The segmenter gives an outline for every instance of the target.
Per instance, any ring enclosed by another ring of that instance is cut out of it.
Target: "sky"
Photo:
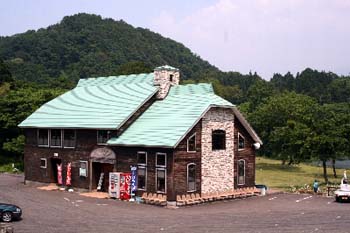
[[[42,28],[59,22],[65,16],[82,12],[98,14],[105,18],[122,19],[133,26],[147,28],[182,43],[202,58],[224,71],[237,71],[243,73],[256,72],[264,78],[269,79],[276,73],[286,74],[289,70],[294,74],[303,70],[308,67],[319,70],[331,71],[340,75],[350,75],[350,0],[190,0],[179,0],[175,1],[159,0],[136,1],[132,0],[62,0],[58,1],[36,0],[0,0],[0,36],[8,36],[29,30]]]

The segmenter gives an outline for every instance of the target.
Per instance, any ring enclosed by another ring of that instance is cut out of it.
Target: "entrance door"
[[[100,178],[100,174],[104,172],[104,176],[102,186],[102,191],[108,192],[109,180],[109,172],[113,172],[114,165],[113,164],[103,163],[94,162],[92,166],[93,168],[93,189],[96,189]]]
[[[62,164],[62,160],[57,158],[51,158],[51,181],[54,183],[58,183],[58,180],[57,175],[58,177],[57,170],[57,164]]]
[[[100,172],[104,172],[104,178],[103,187],[103,191],[108,192],[109,182],[109,173],[114,171],[113,170],[114,165],[112,164],[103,163],[102,165],[101,163],[101,169],[102,171]]]

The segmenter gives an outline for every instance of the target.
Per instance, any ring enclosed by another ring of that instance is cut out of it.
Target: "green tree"
[[[11,72],[10,72],[8,67],[0,57],[0,85],[1,85],[6,82],[11,82],[13,81],[12,77]]]
[[[312,121],[312,124],[310,124],[312,132],[309,135],[305,142],[305,150],[313,157],[318,160],[322,161],[324,178],[326,183],[328,182],[328,176],[326,167],[326,163],[329,159],[334,161],[339,158],[346,156],[349,150],[349,137],[350,133],[349,128],[350,117],[349,104],[345,105],[326,105],[320,106],[315,109],[314,114]],[[333,169],[334,175],[336,177],[335,169]],[[338,113],[339,110],[342,113]]]
[[[258,152],[267,156],[277,158],[281,151],[277,149],[281,141],[278,140],[279,135],[288,134],[290,132],[292,125],[288,125],[288,122],[295,122],[294,124],[299,131],[305,131],[302,125],[308,125],[313,118],[313,111],[318,105],[314,99],[310,97],[292,92],[285,92],[268,98],[257,106],[255,111],[247,114],[249,121],[257,132],[264,142],[264,147]],[[293,143],[288,141],[284,143]],[[300,137],[294,136],[297,138],[301,138],[301,134]]]
[[[329,88],[332,102],[339,102],[337,103],[344,102],[350,102],[350,77],[341,77],[343,78],[338,78],[333,80],[330,85]]]
[[[278,159],[282,160],[283,166],[287,160],[288,161],[288,165],[295,164],[311,159],[304,151],[304,143],[311,131],[309,127],[302,123],[297,122],[293,120],[288,120],[286,126],[279,127],[275,127],[271,133],[270,140],[271,147],[274,153]]]
[[[270,82],[274,88],[280,92],[287,91],[291,91],[295,90],[295,80],[293,76],[290,72],[289,72],[282,76],[281,74],[277,73],[275,73],[270,81]]]
[[[117,75],[123,75],[134,74],[145,73],[149,73],[153,72],[153,69],[149,66],[148,66],[144,63],[140,61],[130,61],[119,66],[116,72]]]

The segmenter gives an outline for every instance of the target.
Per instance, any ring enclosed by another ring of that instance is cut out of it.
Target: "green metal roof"
[[[140,107],[157,92],[157,87],[155,87],[149,82],[153,81],[153,74],[141,74],[139,75],[133,75],[113,77],[106,77],[91,79],[80,80],[76,88],[54,99],[43,105],[20,124],[19,127],[28,128],[80,128],[103,129],[116,129],[132,115]]]
[[[145,111],[124,133],[117,138],[113,138],[108,141],[108,144],[113,145],[139,146],[174,147],[198,121],[205,112],[212,106],[234,107],[231,103],[214,94],[213,89],[211,84],[189,84],[187,85],[179,85],[171,87],[169,94],[164,100],[158,100]]]
[[[130,84],[132,83],[137,84],[137,83],[141,84],[146,83],[152,85],[154,77],[154,73],[149,73],[147,74],[138,74],[124,75],[116,76],[102,77],[94,78],[80,79],[77,85],[77,87],[88,87],[92,86],[109,85]]]

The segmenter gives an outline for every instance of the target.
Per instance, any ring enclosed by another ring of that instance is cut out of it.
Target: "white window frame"
[[[164,167],[157,167],[156,169],[156,173],[155,178],[156,184],[155,182],[156,193],[160,193],[165,194],[167,193],[167,169]],[[164,191],[159,191],[157,190],[158,182],[158,171],[164,171],[165,176],[164,180],[165,178],[165,191],[163,192]]]
[[[242,134],[238,133],[237,143],[238,151],[240,151],[245,150],[246,146],[245,145],[246,145],[245,138]],[[244,140],[244,147],[242,148],[240,148],[240,144],[239,141],[240,137]]]
[[[63,140],[62,129],[52,129],[48,130],[50,131],[49,135],[50,137],[50,147],[53,148],[62,148],[63,146]],[[52,146],[51,144],[51,131],[53,130],[60,130],[61,138],[60,136],[61,141],[61,145],[59,146]]]
[[[97,145],[107,145],[107,142],[110,138],[110,130],[97,130],[96,133],[96,139]],[[99,142],[99,136],[98,138],[99,134],[99,131],[106,131],[107,133],[107,141],[105,142]]]
[[[187,192],[196,192],[196,168],[197,170],[196,165],[195,163],[190,163],[188,164],[187,165]],[[189,184],[188,186],[189,182],[189,178],[188,180],[189,176],[189,167],[192,165],[196,166],[195,167],[195,179],[194,184],[195,182],[194,189],[195,190],[189,190]]]
[[[82,177],[88,177],[88,169],[89,169],[88,165],[89,165],[88,161],[84,160],[80,160],[79,163],[79,176]],[[85,163],[85,168],[86,172],[85,175],[82,175],[81,172],[81,168],[82,170],[81,165],[83,163]]]
[[[196,137],[196,133],[192,134],[187,140],[187,152],[197,152],[196,148],[197,149]],[[194,136],[195,142],[195,150],[194,151],[190,151],[189,148],[189,140],[193,138]]]
[[[142,188],[137,187],[137,191],[138,190],[146,191],[147,189],[147,166],[139,165],[137,166],[138,170],[140,168],[144,168],[145,170],[145,188],[144,189]]]
[[[47,158],[40,158],[40,168],[45,168],[46,170],[47,166]],[[45,161],[45,166],[41,166],[41,161]]]
[[[76,130],[74,129],[64,129],[62,130],[63,132],[61,134],[63,135],[62,140],[62,144],[63,148],[72,149],[74,149],[76,146],[76,140],[77,142],[76,134]],[[66,130],[73,130],[74,132],[74,145],[73,147],[67,146],[64,145],[64,132]]]
[[[159,168],[166,168],[167,166],[167,153],[159,152],[157,152],[156,155],[156,167]],[[158,155],[164,155],[165,159],[165,165],[158,165]]]
[[[146,151],[138,151],[137,154],[137,165],[140,166],[145,166],[146,168],[148,160],[148,155]],[[146,163],[139,163],[138,160],[138,155],[141,154],[145,154],[146,159]]]
[[[44,128],[42,129],[37,129],[37,143],[38,147],[49,147],[50,143],[50,132],[49,134],[50,130],[48,129],[44,129]],[[47,145],[39,145],[39,130],[47,130],[47,135],[48,139],[47,141]]]
[[[245,185],[246,171],[246,161],[244,159],[240,159],[239,161],[238,159],[237,166],[237,184],[240,185]],[[240,161],[243,161],[244,162],[243,173],[244,171],[243,179],[243,183],[239,183],[239,176],[240,178],[239,171],[239,165]]]

